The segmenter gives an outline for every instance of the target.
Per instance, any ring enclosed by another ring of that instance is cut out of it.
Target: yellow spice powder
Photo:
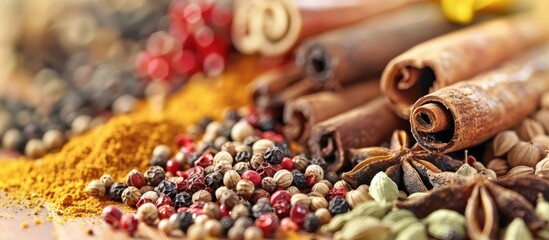
[[[211,79],[194,79],[168,99],[163,112],[155,112],[149,109],[146,104],[141,103],[137,112],[127,115],[113,118],[108,123],[72,139],[58,152],[47,155],[39,160],[31,160],[23,158],[16,160],[0,160],[0,174],[3,178],[0,182],[0,189],[7,193],[8,199],[12,202],[20,202],[21,197],[30,200],[27,207],[40,207],[45,200],[58,215],[68,217],[82,217],[100,214],[104,207],[115,202],[90,197],[83,191],[88,182],[98,178],[105,173],[111,174],[115,180],[123,181],[127,172],[134,168],[144,171],[147,167],[153,148],[161,143],[174,146],[173,141],[176,135],[184,132],[186,125],[194,123],[204,116],[218,118],[226,106],[244,106],[247,101],[245,91],[246,84],[257,75],[259,67],[255,58],[244,58],[236,61],[222,76]]]

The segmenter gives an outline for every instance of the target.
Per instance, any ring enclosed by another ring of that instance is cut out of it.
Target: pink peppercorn
[[[275,214],[280,218],[284,218],[290,216],[291,206],[290,202],[279,200],[273,206],[274,211],[275,209]]]
[[[195,166],[199,166],[205,168],[209,166],[213,163],[213,155],[210,153],[204,153],[196,160],[194,164]]]
[[[146,180],[142,173],[135,169],[131,171],[130,171],[127,176],[126,179],[126,184],[129,186],[133,186],[139,189],[139,188],[143,187],[146,183]]]
[[[169,218],[172,215],[176,213],[176,211],[174,207],[167,205],[163,205],[158,208],[158,216],[160,220]]]
[[[166,205],[171,206],[173,205],[173,203],[170,197],[164,194],[161,194],[157,199],[155,203],[155,204],[159,209],[162,206]]]
[[[326,199],[329,201],[333,198],[337,196],[340,196],[344,198],[346,195],[346,190],[343,188],[334,188],[330,189],[326,196]]]
[[[169,173],[170,172],[175,175],[178,171],[182,170],[182,165],[174,159],[173,158],[169,160],[168,160],[166,165],[166,169]]]
[[[290,217],[293,222],[295,222],[298,226],[302,227],[304,222],[305,216],[310,212],[309,207],[303,204],[299,203],[296,203],[292,208],[290,212]]]
[[[283,169],[285,169],[291,171],[294,169],[294,165],[292,159],[288,157],[284,157],[286,158],[283,158],[281,165]]]
[[[152,200],[147,198],[140,198],[136,205],[137,209],[138,208],[142,205],[146,203],[152,203]]]
[[[121,210],[121,209],[116,206],[109,206],[105,207],[102,213],[102,217],[105,222],[114,227],[117,228],[121,219],[123,214]]]
[[[280,223],[280,230],[285,231],[283,232],[290,231],[295,231],[299,230],[300,227],[288,217],[284,218],[283,218]]]
[[[272,194],[270,200],[271,205],[273,205],[277,202],[280,201],[284,201],[289,203],[292,195],[291,194],[289,191],[285,190],[278,190]]]
[[[139,222],[138,218],[133,214],[127,214],[129,215],[124,215],[121,219],[120,224],[120,228],[124,230],[129,234],[132,235],[136,232],[138,228]]]
[[[275,233],[279,226],[279,221],[278,217],[274,214],[270,213],[266,214],[264,214],[257,218],[255,222],[255,225],[262,230],[264,236],[271,236]]]
[[[260,185],[261,181],[262,180],[260,174],[255,171],[251,170],[247,170],[242,174],[241,179],[246,180],[252,181],[251,182],[255,185],[253,186],[257,187]]]

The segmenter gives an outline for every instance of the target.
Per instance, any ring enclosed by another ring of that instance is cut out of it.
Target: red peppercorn
[[[175,175],[177,172],[178,171],[182,170],[182,165],[177,161],[173,158],[169,160],[168,160],[166,165],[166,169],[169,173],[170,172]]]
[[[185,171],[177,171],[176,174],[176,176],[183,177],[181,178],[187,179],[189,176],[187,172]]]
[[[313,173],[309,173],[305,174],[305,176],[307,181],[307,185],[310,187],[314,186],[318,181],[318,176]]]
[[[120,228],[124,230],[129,234],[132,235],[136,232],[138,228],[139,222],[138,218],[133,214],[127,214],[129,215],[124,215],[121,219],[120,224]]]
[[[284,142],[284,137],[276,133],[271,131],[267,131],[262,134],[262,138],[268,139],[277,142]]]
[[[187,146],[187,144],[194,143],[194,140],[190,135],[186,134],[180,134],[176,136],[175,139],[176,144],[181,147]]]
[[[302,227],[305,218],[308,213],[310,212],[309,207],[303,204],[299,203],[296,203],[292,208],[290,212],[290,217],[293,222],[295,222],[298,226]]]
[[[284,157],[286,158],[283,158],[281,165],[283,169],[285,169],[291,171],[294,169],[294,165],[292,159],[288,157]]]
[[[282,170],[283,168],[281,164],[276,164],[272,165],[272,166],[276,173],[277,170],[278,171]]]
[[[262,189],[256,189],[252,195],[250,202],[253,204],[257,203],[258,200],[262,198],[266,198],[269,199],[270,197],[270,195],[266,190]]]
[[[163,59],[159,57],[150,60],[148,65],[147,68],[147,74],[153,79],[165,79],[168,77],[169,73],[169,66],[167,62]]]
[[[278,201],[273,205],[273,209],[275,210],[276,215],[280,218],[284,218],[290,216],[291,206],[290,202],[282,201]]]
[[[230,210],[224,205],[220,205],[220,212],[221,218],[227,216],[231,215],[230,214]]]
[[[261,181],[262,180],[260,174],[255,171],[252,170],[248,170],[244,172],[241,177],[242,180],[247,180],[251,181],[254,185],[256,187],[260,185]]]
[[[289,191],[285,190],[278,190],[272,194],[270,200],[271,205],[274,205],[276,202],[281,201],[288,202],[289,204],[292,195],[291,194]]]
[[[106,207],[105,207],[102,213],[102,217],[105,222],[114,227],[117,228],[121,219],[123,214],[120,208],[116,206],[108,206]]]
[[[272,165],[267,162],[263,162],[258,168],[257,166],[256,172],[260,174],[261,178],[269,177],[273,177],[276,171],[272,166]]]
[[[142,205],[146,203],[152,203],[152,200],[147,198],[140,198],[136,205],[137,209],[138,208]]]
[[[300,227],[294,222],[289,218],[287,217],[285,218],[283,218],[280,222],[280,230],[285,231],[283,232],[290,231],[295,231],[299,230]]]
[[[143,51],[138,54],[136,58],[136,70],[137,72],[140,77],[147,77],[148,75],[148,68],[149,62],[153,59],[153,55],[145,51]]]
[[[155,204],[157,207],[158,208],[165,205],[172,206],[173,204],[173,203],[170,197],[164,194],[163,194],[159,196],[156,201]]]
[[[129,186],[133,186],[139,189],[139,188],[143,187],[146,183],[146,180],[142,173],[135,169],[131,171],[130,171],[127,176],[126,179],[126,184]]]
[[[158,213],[159,219],[165,219],[169,218],[172,215],[176,213],[176,212],[175,208],[169,205],[163,205],[158,208]]]
[[[345,198],[346,192],[347,191],[343,188],[333,188],[331,189],[330,189],[326,196],[326,199],[329,201],[335,197],[337,196],[341,196],[341,197]]]
[[[213,155],[210,153],[204,153],[196,160],[194,164],[195,166],[199,166],[205,168],[211,165],[213,161]]]
[[[279,226],[279,220],[278,218],[275,214],[269,213],[261,215],[257,220],[256,218],[255,225],[262,230],[264,236],[271,236],[275,233]]]

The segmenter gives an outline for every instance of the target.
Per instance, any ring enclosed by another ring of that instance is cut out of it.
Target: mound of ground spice
[[[126,173],[134,168],[145,170],[154,147],[160,144],[172,145],[175,135],[184,132],[186,125],[196,122],[204,116],[219,118],[223,109],[229,106],[244,106],[247,101],[245,91],[246,84],[257,75],[259,68],[257,58],[244,58],[235,61],[223,75],[212,79],[195,78],[168,99],[162,112],[152,111],[145,103],[141,103],[137,111],[131,114],[113,118],[107,123],[83,135],[75,137],[63,147],[61,151],[47,155],[39,160],[30,160],[23,158],[16,160],[0,160],[0,190],[5,192],[10,202],[15,203],[29,202],[27,207],[42,207],[45,201],[58,215],[69,217],[82,217],[98,215],[104,207],[115,203],[110,201],[101,201],[89,196],[83,191],[88,182],[107,172],[116,180],[123,181]],[[21,201],[22,197],[31,201]]]

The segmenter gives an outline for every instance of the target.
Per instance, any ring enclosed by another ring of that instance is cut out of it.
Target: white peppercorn
[[[297,193],[291,196],[290,202],[292,206],[297,204],[299,203],[308,206],[311,204],[311,199],[305,194],[301,193]]]
[[[293,195],[301,192],[299,190],[298,188],[294,186],[291,186],[285,189],[286,190],[289,192],[291,192],[289,193]]]
[[[143,199],[147,199],[154,203],[155,203],[159,196],[155,191],[148,191],[144,193],[143,193],[141,197]]]
[[[64,144],[65,140],[65,138],[62,132],[56,129],[51,129],[46,132],[42,138],[42,140],[46,149],[55,149],[59,148]]]
[[[257,141],[252,145],[252,150],[253,154],[258,154],[256,153],[264,154],[266,151],[268,149],[275,146],[274,142],[270,140],[266,139],[261,139]]]
[[[243,198],[247,200],[248,199],[251,197],[255,188],[253,183],[251,181],[247,180],[240,180],[237,184],[236,189],[236,193]]]
[[[329,223],[332,217],[331,214],[327,208],[320,208],[315,211],[315,215],[320,219],[321,224],[325,224]]]
[[[329,187],[329,189],[332,189],[333,187],[332,183],[330,181],[326,180],[322,180],[318,182],[321,183],[322,183]]]
[[[251,147],[243,144],[242,144],[235,146],[235,149],[237,153],[237,156],[239,152],[250,152],[252,151]]]
[[[157,227],[159,231],[165,233],[166,235],[170,235],[173,230],[174,230],[174,226],[170,221],[169,219],[161,219]],[[174,216],[176,215],[175,213]]]
[[[148,225],[153,225],[156,221],[158,218],[158,211],[156,206],[152,203],[145,203],[139,207],[137,211],[137,215],[138,219]]]
[[[281,188],[286,188],[292,185],[294,179],[293,174],[289,171],[285,169],[283,169],[281,170],[276,172],[273,178],[276,182],[278,187]]]
[[[25,155],[30,158],[39,158],[45,155],[46,153],[46,148],[42,141],[38,139],[32,139],[28,141],[25,147]]]
[[[236,152],[235,148],[236,148],[235,144],[232,142],[227,142],[222,145],[221,150],[229,153],[234,158],[236,156]]]
[[[258,154],[253,154],[250,160],[250,166],[253,168],[251,169],[256,169],[265,161],[263,155],[264,154],[256,153]]]
[[[223,174],[230,170],[232,170],[232,164],[227,161],[221,161],[216,164],[215,165],[214,171],[219,173]]]
[[[135,187],[131,186],[128,186],[122,193],[122,201],[127,205],[133,207],[135,206],[141,197],[142,195],[140,191],[140,190]]]
[[[219,200],[223,191],[230,191],[229,188],[228,188],[225,186],[221,186],[220,188],[216,189],[215,193],[216,199],[218,199]]]
[[[223,182],[226,187],[230,189],[234,189],[235,188],[237,184],[241,179],[240,175],[234,170],[230,170],[224,173]]]
[[[350,190],[345,196],[345,198],[348,204],[353,208],[359,205],[359,204],[369,200],[373,200],[369,193],[362,190]]]
[[[242,204],[237,204],[239,205],[234,206],[231,211],[230,214],[232,218],[236,220],[237,219],[241,217],[248,217],[249,215],[249,208]]]
[[[92,180],[87,186],[85,190],[88,194],[89,195],[95,197],[103,197],[105,194],[106,189],[104,184],[101,181],[97,180]]]
[[[219,219],[220,217],[221,212],[219,207],[216,203],[210,202],[208,202],[204,204],[203,209],[203,213],[211,219]]]
[[[312,197],[310,206],[311,210],[315,211],[319,209],[324,208],[324,209],[328,208],[329,203],[328,202],[324,197]]]
[[[166,159],[171,157],[172,152],[170,148],[166,145],[157,145],[153,150],[152,156],[158,156],[166,158]]]
[[[294,169],[295,169],[301,172],[305,172],[306,169],[309,165],[309,161],[306,157],[299,155],[292,157],[292,161],[294,165]]]
[[[306,176],[310,175],[314,175],[316,177],[317,181],[323,180],[324,178],[324,170],[318,165],[310,165],[306,168],[305,173]]]
[[[314,184],[311,190],[313,192],[315,192],[321,194],[322,196],[326,196],[330,189],[324,182],[319,182],[315,184]]]
[[[248,227],[244,232],[244,240],[256,240],[263,239],[263,234],[262,230],[257,227],[253,226],[252,227]]]
[[[275,179],[271,177],[266,177],[262,179],[261,184],[261,188],[265,190],[270,193],[274,192],[275,191],[277,187],[277,183]]]
[[[253,134],[254,129],[253,128],[247,121],[242,120],[234,124],[234,125],[231,130],[231,137],[234,141],[238,141],[241,142],[247,137]]]
[[[206,128],[205,130],[205,134],[210,134],[216,137],[218,137],[221,133],[222,128],[222,124],[216,121],[212,121],[214,122],[209,123]]]
[[[193,203],[199,201],[206,202],[210,202],[212,201],[212,197],[210,193],[208,191],[204,190],[199,190],[192,195],[192,199]]]
[[[215,155],[213,159],[213,164],[216,164],[222,161],[225,161],[231,163],[229,164],[233,164],[234,159],[233,158],[233,157],[229,152],[225,151],[221,151],[216,154]]]
[[[106,189],[107,187],[107,189],[111,187],[114,182],[114,181],[111,175],[107,174],[103,174],[100,178],[100,180],[104,185]]]
[[[211,220],[207,220],[203,225],[204,225],[204,230],[207,236],[216,238],[221,236],[222,227],[219,221],[214,219],[209,219]]]
[[[343,188],[347,191],[350,191],[351,189],[351,188],[347,182],[343,180],[339,180],[341,181],[337,181],[334,185],[334,188]]]

